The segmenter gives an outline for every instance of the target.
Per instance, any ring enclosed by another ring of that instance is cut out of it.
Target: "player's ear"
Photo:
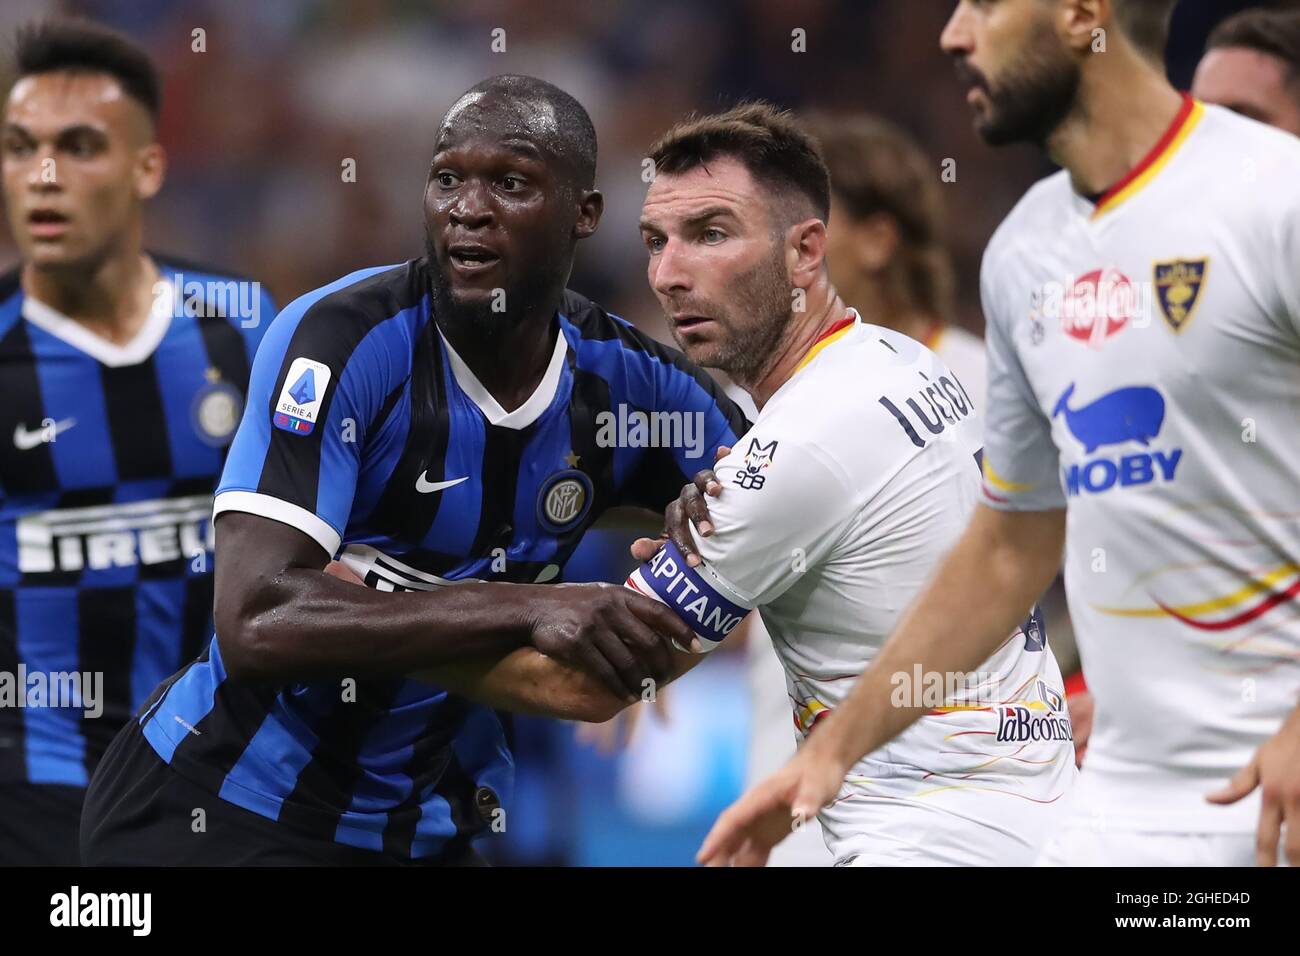
[[[1114,10],[1117,0],[1064,0],[1058,6],[1057,21],[1058,32],[1067,47],[1077,53],[1083,53],[1093,49],[1099,38],[1104,37],[1114,24],[1115,19]]]
[[[787,257],[790,262],[790,278],[794,285],[801,288],[809,286],[821,270],[825,260],[827,244],[827,227],[822,220],[813,218],[796,224],[787,232]]]
[[[141,200],[151,199],[161,189],[165,176],[167,163],[165,151],[160,143],[154,142],[140,148],[137,155],[134,177],[136,195]]]
[[[578,239],[584,239],[594,234],[598,227],[603,210],[603,196],[598,190],[590,190],[579,193],[578,210],[579,214],[574,229],[574,236]]]

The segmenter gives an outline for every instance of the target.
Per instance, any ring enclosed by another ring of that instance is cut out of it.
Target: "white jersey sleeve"
[[[853,499],[844,469],[813,443],[751,431],[714,469],[724,489],[719,496],[707,499],[715,532],[703,538],[692,525],[693,538],[704,563],[690,569],[680,551],[670,542],[628,578],[628,586],[667,605],[695,630],[706,650],[712,650],[748,612],[779,597],[809,568],[828,555],[845,529],[845,520]]]
[[[987,398],[984,413],[983,498],[985,503],[1000,510],[1034,511],[1064,508],[1066,503],[1060,483],[1058,452],[1052,439],[1050,422],[1045,418],[1023,369],[1012,340],[1011,310],[998,300],[993,272],[996,265],[991,252],[985,256],[981,279],[981,294],[986,321],[986,343],[988,362]]]
[[[707,538],[695,534],[697,547],[706,564],[752,607],[769,603],[785,592],[807,569],[830,553],[848,518],[846,511],[854,497],[846,474],[821,446],[784,437],[753,432],[714,468],[724,491],[708,502],[715,532]]]

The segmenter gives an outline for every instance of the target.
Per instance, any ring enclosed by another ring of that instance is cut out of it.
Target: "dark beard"
[[[438,260],[432,243],[426,234],[425,247],[433,312],[440,326],[454,338],[458,332],[468,337],[495,339],[526,320],[546,304],[548,298],[555,298],[555,288],[563,289],[565,278],[557,276],[553,270],[535,270],[504,286],[503,311],[494,310],[494,295],[480,300],[463,301],[454,295],[448,278]],[[552,309],[558,306],[558,297]]]
[[[1062,53],[1046,53],[1053,41],[1051,37],[1040,37],[1030,44],[1022,61],[994,86],[983,84],[990,103],[990,111],[987,118],[977,122],[977,131],[989,145],[999,146],[1028,141],[1043,148],[1050,136],[1070,113],[1075,104],[1081,79],[1079,67]]]

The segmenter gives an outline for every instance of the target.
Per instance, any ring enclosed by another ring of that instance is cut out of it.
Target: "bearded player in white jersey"
[[[642,209],[641,229],[649,254],[649,277],[681,348],[697,363],[726,371],[751,396],[759,411],[753,427],[713,470],[724,490],[710,501],[711,523],[663,542],[638,541],[637,556],[645,561],[628,585],[666,604],[694,629],[704,650],[716,646],[751,609],[758,608],[784,667],[794,724],[806,736],[840,704],[911,597],[957,538],[979,496],[977,412],[969,388],[926,346],[896,331],[868,323],[839,298],[826,270],[829,176],[813,140],[787,116],[761,103],[678,124],[651,149],[657,172]],[[1075,776],[1071,730],[1058,669],[1028,595],[1019,617],[967,672],[936,682],[917,672],[883,693],[925,705],[929,715],[888,748],[859,758],[841,773],[837,800],[818,815],[837,865],[1021,865],[1030,863],[1055,826]],[[680,531],[681,502],[668,519]]]
[[[829,278],[842,299],[874,323],[902,333],[926,345],[957,377],[980,409],[986,392],[986,364],[982,340],[951,322],[957,311],[955,269],[952,254],[945,241],[944,185],[934,173],[939,161],[927,155],[906,132],[884,119],[867,113],[833,113],[801,114],[799,123],[816,139],[831,178],[831,227],[827,236],[826,260]],[[729,640],[744,639],[751,707],[746,785],[759,782],[790,759],[796,751],[784,670],[758,615],[751,615]],[[767,866],[821,866],[833,863],[815,818],[775,848],[767,861]],[[1065,668],[1057,627],[1044,600],[1044,610],[1058,661]],[[731,395],[754,418],[747,396]],[[978,428],[982,421],[974,416],[966,428]],[[1076,746],[1080,729],[1074,721]]]
[[[941,39],[966,84],[980,134],[994,145],[1029,139],[1042,145],[1064,170],[1032,188],[998,231],[985,254],[982,281],[990,357],[984,499],[963,536],[853,691],[791,762],[726,811],[701,849],[701,860],[718,864],[761,857],[790,827],[791,814],[809,814],[835,798],[844,769],[904,731],[922,711],[888,706],[890,676],[900,671],[961,669],[983,658],[1056,570],[1064,544],[1066,584],[1083,664],[1096,700],[1095,726],[1067,824],[1051,841],[1040,862],[1067,865],[1239,865],[1300,860],[1300,421],[1300,140],[1173,90],[1157,62],[1173,3],[1156,0],[961,0]]]

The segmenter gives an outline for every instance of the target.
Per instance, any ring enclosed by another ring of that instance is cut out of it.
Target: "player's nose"
[[[969,12],[966,8],[966,3],[960,2],[954,9],[941,34],[939,42],[942,51],[950,55],[969,54],[972,50],[973,36],[969,28]]]
[[[467,228],[481,228],[491,224],[494,217],[494,210],[486,187],[471,180],[463,184],[457,192],[456,199],[449,212],[452,223]]]
[[[686,256],[682,255],[679,245],[672,240],[667,240],[661,250],[651,261],[651,284],[656,292],[666,296],[690,290],[693,286],[691,270]]]
[[[45,152],[33,155],[28,170],[26,180],[27,186],[35,192],[47,192],[60,189],[59,172],[56,160],[51,153]]]

